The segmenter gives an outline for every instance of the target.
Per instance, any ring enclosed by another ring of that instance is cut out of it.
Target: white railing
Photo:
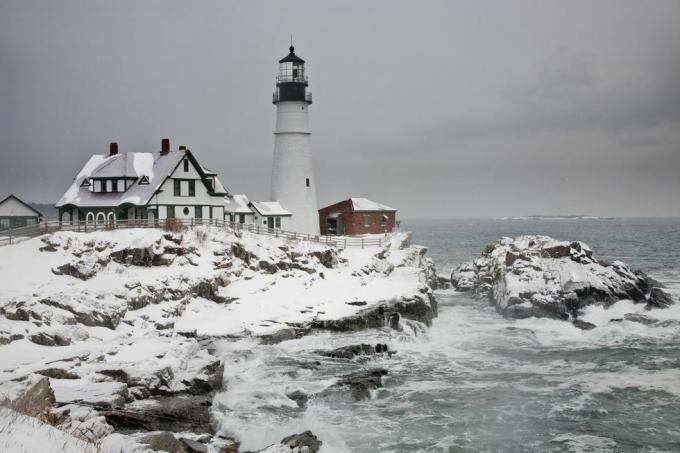
[[[300,241],[308,241],[328,245],[339,248],[360,248],[379,247],[386,243],[389,239],[387,234],[367,237],[326,236],[287,231],[274,228],[262,227],[258,225],[227,221],[219,219],[166,219],[162,220],[136,219],[129,220],[118,220],[112,223],[92,223],[82,222],[72,223],[53,220],[14,229],[0,231],[0,246],[15,243],[28,238],[58,231],[92,232],[96,231],[135,228],[156,228],[168,231],[182,231],[192,227],[205,225],[229,229],[235,231],[245,231],[255,234]]]

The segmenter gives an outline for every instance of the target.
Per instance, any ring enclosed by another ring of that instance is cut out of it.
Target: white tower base
[[[280,203],[284,208],[292,213],[290,230],[297,232],[318,235],[319,231],[318,209],[311,149],[310,134],[308,120],[308,108],[310,104],[305,101],[281,101],[277,104],[277,115],[271,185],[271,199]]]

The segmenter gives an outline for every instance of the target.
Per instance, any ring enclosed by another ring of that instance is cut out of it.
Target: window
[[[173,206],[168,206],[167,209],[167,218],[171,218],[169,219],[175,218],[175,207]]]
[[[197,219],[201,219],[203,218],[202,211],[202,207],[200,206],[196,206],[195,209],[195,218]]]
[[[211,207],[213,206],[209,207],[209,215],[210,219],[213,219],[213,207]]]
[[[382,215],[381,218],[381,224],[382,226],[386,226],[388,222],[388,216],[386,215]]]
[[[174,189],[174,196],[181,196],[181,180],[179,180],[175,179],[174,181],[173,179]]]
[[[142,176],[138,184],[141,185],[147,185],[149,184],[149,180],[147,176]]]
[[[229,221],[233,223],[234,221],[235,223],[235,215],[234,213],[230,213],[229,216]]]
[[[86,216],[86,220],[87,224],[94,224],[94,215],[92,212],[88,212]]]
[[[10,219],[8,218],[3,218],[1,219],[0,220],[0,229],[9,229],[10,227]]]
[[[189,191],[189,196],[191,197],[195,196],[195,180],[190,180],[188,181]]]
[[[280,217],[276,217],[275,220],[275,227],[278,229],[282,228],[281,227],[281,219]]]
[[[101,192],[104,193],[108,192],[107,191],[107,187],[106,180],[101,180],[100,183]]]
[[[183,214],[186,216],[188,216],[190,211],[188,207],[184,207],[183,210]]]
[[[369,227],[370,225],[370,215],[364,215],[363,218],[363,226],[365,227]]]
[[[114,180],[116,179],[112,180],[112,192],[118,192],[118,180]]]
[[[310,179],[308,178],[306,178],[306,187],[310,187]]]
[[[29,225],[35,225],[37,223],[37,219],[34,217],[29,217],[28,219],[27,217],[26,224]]]
[[[245,214],[239,214],[239,223],[244,224],[245,222]]]
[[[188,172],[189,170],[189,161],[186,157],[183,162],[183,168],[184,172]]]

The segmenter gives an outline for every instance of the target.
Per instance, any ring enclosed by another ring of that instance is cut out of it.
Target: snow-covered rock
[[[0,395],[17,393],[17,388],[43,382],[65,427],[79,427],[104,451],[145,451],[148,432],[180,432],[189,441],[182,443],[185,450],[197,435],[211,434],[210,408],[214,393],[222,387],[224,362],[214,353],[213,340],[249,337],[262,343],[275,343],[307,334],[314,329],[354,330],[370,327],[402,328],[420,323],[429,324],[437,312],[432,290],[437,280],[432,262],[426,256],[426,249],[410,245],[410,236],[396,233],[383,248],[339,250],[323,244],[293,241],[210,227],[201,227],[174,234],[156,229],[100,231],[87,233],[59,232],[0,248],[0,273],[3,277],[0,306]],[[204,441],[214,450],[226,440],[215,437]]]
[[[509,317],[521,318],[534,316],[576,320],[583,306],[598,303],[607,305],[626,299],[636,302],[646,302],[650,291],[655,295],[650,304],[664,305],[669,301],[662,297],[663,291],[652,286],[656,283],[642,272],[634,271],[621,261],[609,263],[595,259],[590,248],[582,242],[561,241],[545,236],[521,236],[513,239],[505,237],[487,247],[478,259],[458,266],[451,274],[451,280],[454,287],[462,291],[470,291],[476,298],[489,298],[499,312]],[[583,323],[582,328],[590,328]]]

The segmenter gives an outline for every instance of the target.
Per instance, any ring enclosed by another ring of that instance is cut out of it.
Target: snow
[[[120,405],[135,397],[138,387],[165,393],[183,392],[194,379],[206,379],[206,367],[214,365],[217,359],[201,342],[200,335],[252,338],[256,342],[258,337],[314,321],[338,319],[386,303],[429,292],[422,248],[404,246],[409,236],[396,233],[384,248],[336,250],[314,242],[294,241],[213,227],[198,227],[178,234],[156,229],[131,229],[83,233],[58,232],[0,248],[0,273],[3,277],[3,290],[0,294],[0,338],[14,338],[0,347],[0,394],[15,395],[42,370],[57,369],[74,374],[74,379],[49,379],[58,403],[71,409],[73,419],[96,425],[102,439],[102,451],[133,451],[140,448],[130,437],[117,434],[106,435],[106,430],[83,405]],[[130,250],[144,250],[154,254],[173,255],[172,263],[145,267],[117,262],[111,255]],[[70,339],[66,346],[42,346],[31,341],[31,335],[50,334]],[[93,274],[85,280],[52,272],[66,263]],[[198,282],[215,282],[215,300],[197,296],[192,289]],[[107,373],[111,370],[125,374],[122,382]],[[15,379],[29,377],[23,385],[17,385]],[[38,251],[48,243],[54,251]],[[322,253],[332,259],[321,262]],[[366,305],[348,305],[359,300]],[[267,264],[276,270],[269,274]],[[179,248],[182,253],[167,252]]]
[[[279,202],[270,201],[266,202],[251,202],[251,206],[258,212],[263,216],[289,216],[293,214],[291,212],[283,208]]]
[[[46,453],[96,453],[102,451],[93,444],[77,438],[65,432],[34,418],[0,407],[0,451],[8,453],[33,453],[37,452]]]
[[[361,198],[351,197],[350,200],[353,206],[354,211],[360,212],[361,211],[395,211],[397,210],[386,205],[370,200],[366,198]]]
[[[243,194],[235,194],[224,197],[225,204],[224,213],[250,214],[254,213],[249,207],[249,200],[247,196]]]

